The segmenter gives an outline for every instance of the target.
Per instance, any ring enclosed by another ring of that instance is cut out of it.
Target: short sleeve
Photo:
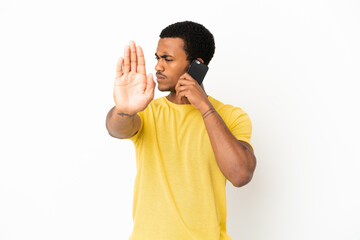
[[[140,128],[139,129],[135,134],[135,135],[129,138],[128,139],[132,141],[134,143],[138,140],[140,135],[142,134],[144,122],[144,111],[140,112],[138,114],[140,118],[141,122]]]
[[[236,139],[247,142],[252,147],[250,140],[252,132],[252,126],[251,121],[247,113],[245,113],[242,109],[238,108],[234,108],[231,113],[230,115],[229,124],[229,129],[235,137]]]

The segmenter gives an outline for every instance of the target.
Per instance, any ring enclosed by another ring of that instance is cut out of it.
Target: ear
[[[198,59],[201,63],[205,63],[204,62],[201,58],[197,58],[197,61]]]

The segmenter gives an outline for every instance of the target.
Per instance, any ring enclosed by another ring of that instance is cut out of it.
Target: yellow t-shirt
[[[139,113],[141,120],[141,126],[138,132],[131,139],[135,145],[137,174],[134,188],[133,211],[133,231],[130,240],[230,240],[231,238],[226,232],[226,179],[218,167],[205,126],[201,113],[190,104],[178,105],[170,102],[165,96],[152,101],[145,110]],[[207,97],[235,137],[250,144],[251,130],[251,123],[249,117],[242,109],[224,104],[209,96]]]

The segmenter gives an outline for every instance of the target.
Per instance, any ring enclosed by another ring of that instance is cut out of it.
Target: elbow
[[[107,127],[107,130],[109,135],[114,138],[121,139],[127,139],[131,137],[137,133],[137,131],[134,133],[129,132],[126,134],[127,133],[123,134],[122,134],[113,130],[111,130],[111,129]]]
[[[235,187],[239,188],[249,183],[251,180],[253,176],[253,173],[251,172],[245,172],[247,173],[238,174],[238,175],[235,179],[231,180],[232,185]]]
[[[112,131],[108,130],[108,133],[111,137],[119,139],[126,139],[129,137],[119,135],[117,134],[112,133]]]
[[[241,187],[247,184],[252,180],[253,176],[256,166],[256,158],[254,154],[252,153],[248,155],[248,163],[246,167],[240,168],[236,171],[237,173],[233,175],[233,181],[231,181],[234,187]]]
[[[106,123],[106,129],[109,135],[114,138],[121,139],[123,139],[126,138],[120,135],[114,130],[113,130],[107,120]]]
[[[106,129],[107,129],[109,135],[114,138],[123,139],[122,137],[115,133],[115,131],[113,131],[107,126],[109,125],[106,125]]]
[[[112,130],[111,132],[111,130],[108,125],[109,124],[106,124],[106,128],[108,133],[111,137],[118,138],[115,134],[114,135]]]
[[[115,138],[119,138],[119,137],[111,133],[112,132],[108,130],[108,134],[112,137]]]

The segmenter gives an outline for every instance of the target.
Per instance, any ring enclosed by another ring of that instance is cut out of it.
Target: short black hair
[[[186,60],[192,61],[193,59],[200,58],[203,60],[206,65],[208,65],[214,54],[215,50],[215,45],[214,38],[211,32],[202,25],[191,21],[184,21],[172,24],[163,29],[160,34],[160,38],[174,38],[178,37],[184,40],[184,49],[188,56]]]

